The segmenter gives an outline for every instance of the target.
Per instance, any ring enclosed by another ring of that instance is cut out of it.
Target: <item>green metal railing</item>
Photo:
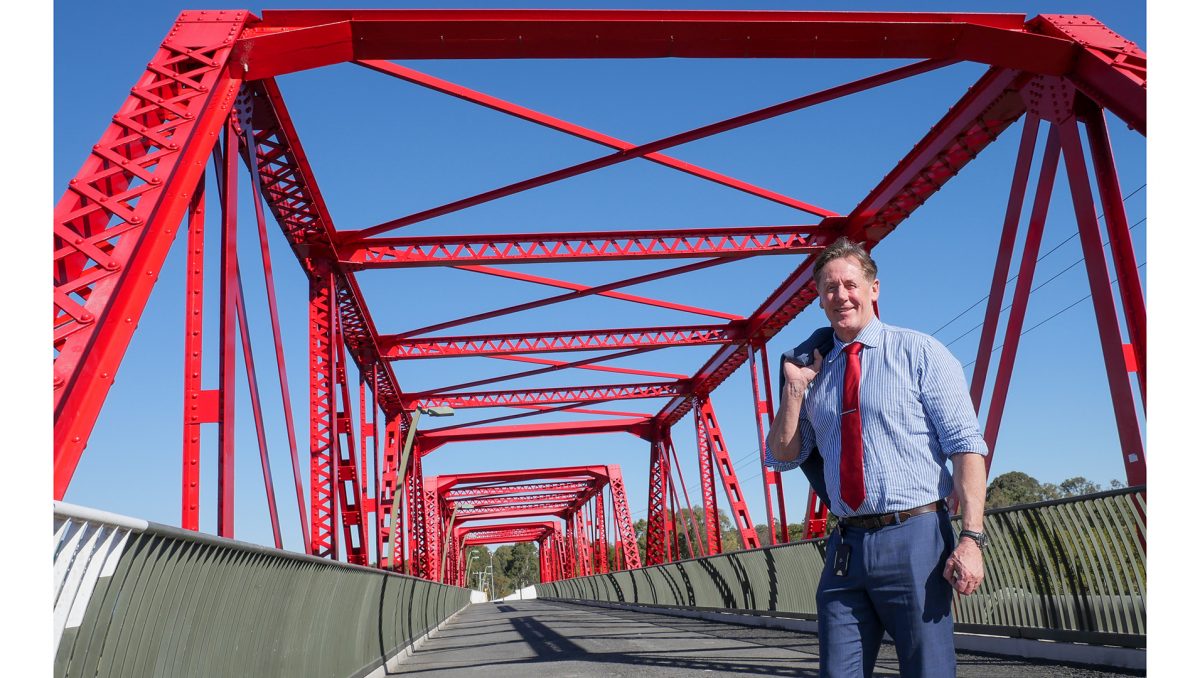
[[[253,545],[59,503],[55,518],[55,676],[242,676],[363,676],[383,673],[383,664],[468,604],[470,591],[401,575]]]
[[[981,588],[971,596],[955,596],[954,606],[957,631],[1145,648],[1146,619],[1145,518],[1145,487],[1136,487],[1072,498],[986,511],[985,525],[992,543],[985,556],[987,575]],[[820,539],[671,563],[637,570],[563,580],[537,586],[538,598],[601,601],[647,606],[772,615],[816,619],[815,593],[824,562],[826,539]]]

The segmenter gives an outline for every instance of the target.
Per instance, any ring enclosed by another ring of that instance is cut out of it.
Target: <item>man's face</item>
[[[879,297],[879,280],[869,280],[854,257],[842,257],[828,262],[821,271],[818,280],[820,305],[825,312],[838,338],[845,342],[853,340],[875,317],[873,304]]]

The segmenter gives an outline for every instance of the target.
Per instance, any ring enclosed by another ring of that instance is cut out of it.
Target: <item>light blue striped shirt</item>
[[[840,516],[887,513],[924,505],[952,494],[953,478],[945,463],[950,456],[964,452],[987,454],[965,381],[962,366],[946,347],[927,334],[887,325],[876,318],[854,339],[864,345],[861,355],[860,413],[863,432],[866,499],[856,512],[841,500],[839,468],[841,448],[840,414],[846,359],[843,349],[847,343],[834,336],[834,347],[810,385],[800,413],[800,453],[794,462],[780,462],[767,450],[767,466],[783,472],[798,467],[815,446],[824,458],[825,478],[833,513]]]

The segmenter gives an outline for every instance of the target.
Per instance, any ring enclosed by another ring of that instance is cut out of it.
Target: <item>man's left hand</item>
[[[960,595],[970,595],[976,591],[981,584],[985,576],[985,569],[981,550],[976,542],[969,538],[963,538],[947,560],[943,575]]]

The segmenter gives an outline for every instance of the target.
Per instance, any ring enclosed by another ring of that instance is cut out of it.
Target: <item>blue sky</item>
[[[359,228],[603,154],[606,149],[352,66],[339,66],[281,77],[280,84],[338,229]],[[670,60],[405,62],[412,67],[633,142],[647,141],[899,65],[896,61]],[[1055,317],[1023,337],[992,474],[1019,469],[1047,482],[1081,474],[1102,483],[1124,476],[1090,299],[1067,309],[1089,293],[1064,178],[1060,171],[1041,252],[1065,243],[1040,262],[1035,284],[1050,281],[1031,298],[1026,328]],[[960,65],[671,150],[672,155],[841,212],[850,210],[984,70],[977,63]],[[170,524],[179,524],[183,249],[176,242],[65,500]],[[940,329],[987,293],[1019,132],[1014,127],[875,249],[882,286],[880,313],[890,323],[935,333],[964,364],[974,360],[982,304]],[[399,234],[555,231],[810,223],[810,217],[646,162],[632,162],[403,229]],[[105,6],[59,2],[55,17],[54,200],[60,195],[182,6],[138,1]],[[455,271],[424,269],[365,273],[358,276],[380,332],[396,332],[540,297],[552,290]],[[447,446],[426,459],[426,474],[605,463],[622,465],[635,518],[645,515],[647,443],[623,434]],[[243,188],[240,214],[243,268],[285,545],[298,550],[300,542],[250,203]],[[799,261],[792,257],[764,257],[629,289],[638,294],[743,314],[751,312]],[[703,318],[593,298],[452,330],[473,333],[707,322]],[[306,285],[281,236],[269,223],[297,430],[306,449]],[[712,396],[755,521],[764,521],[748,372],[744,366]],[[236,537],[261,544],[271,540],[249,407],[239,410]],[[1145,262],[1145,139],[1110,121],[1130,224],[1139,263]],[[403,389],[415,390],[518,370],[518,364],[486,359],[399,362],[395,367]],[[1134,2],[1062,2],[1047,11],[1093,14],[1123,36],[1146,45],[1145,8]],[[669,266],[660,261],[578,265],[537,264],[520,270],[585,283],[610,281]],[[691,374],[713,349],[672,349],[612,364]],[[215,429],[206,430],[201,528],[215,532]],[[911,2],[905,9],[1032,12],[1033,2]],[[815,307],[806,311],[767,346],[771,357],[795,344],[825,319]],[[689,416],[674,429],[675,442],[695,501],[695,445]],[[790,518],[802,519],[807,485],[795,472],[785,475]],[[574,371],[571,384],[625,381],[620,375]],[[662,402],[624,401],[611,408],[656,413]],[[454,424],[508,412],[477,410],[456,415]],[[208,344],[215,342],[216,293],[210,295]],[[215,385],[216,354],[209,349],[204,386]],[[658,7],[733,8],[739,4],[690,2]],[[818,8],[808,3],[755,3],[761,9]],[[843,3],[846,10],[892,8],[892,3]],[[531,388],[567,381],[557,377],[512,384]],[[631,3],[589,3],[586,7],[622,7]],[[337,5],[288,2],[293,7]],[[457,6],[510,6],[508,2]],[[237,397],[248,406],[244,384]]]

